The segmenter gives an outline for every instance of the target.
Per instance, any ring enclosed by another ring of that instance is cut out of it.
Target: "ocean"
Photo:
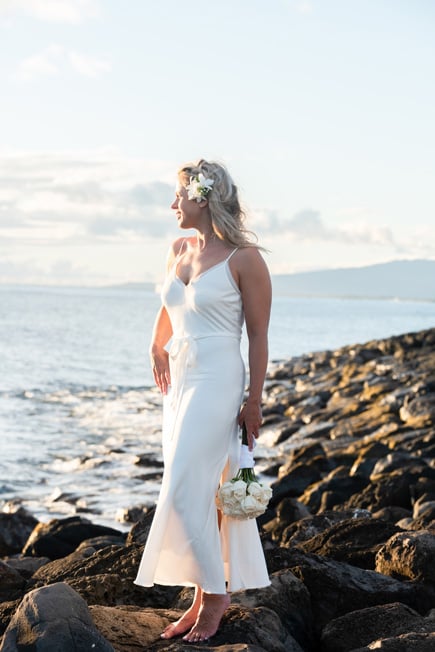
[[[153,385],[148,356],[148,346],[154,317],[159,305],[159,297],[151,291],[120,288],[79,288],[20,286],[0,286],[0,506],[10,501],[26,506],[40,521],[79,514],[99,523],[126,530],[125,509],[153,505],[159,490],[161,467],[160,435],[161,399]],[[435,322],[435,303],[374,300],[292,298],[274,296],[270,332],[270,360],[278,360],[301,354],[432,327]],[[267,451],[264,437],[258,448],[260,458],[272,457],[275,451]],[[242,352],[246,360],[247,344],[245,336],[242,342]]]

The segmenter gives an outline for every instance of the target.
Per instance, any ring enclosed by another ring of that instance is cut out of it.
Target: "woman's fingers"
[[[254,439],[259,438],[259,428],[260,428],[262,419],[261,412],[257,407],[253,409],[247,406],[249,405],[244,405],[240,413],[239,418],[239,424],[241,428],[245,423],[247,434],[248,444],[249,450],[253,450],[254,444]]]
[[[155,356],[151,358],[152,369],[155,382],[162,394],[166,394],[170,383],[170,377],[169,362],[167,353],[166,352],[160,357]]]

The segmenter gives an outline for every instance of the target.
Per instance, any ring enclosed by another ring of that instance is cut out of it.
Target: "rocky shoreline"
[[[0,652],[94,650],[120,652],[202,650],[218,650],[222,652],[365,652],[371,650],[430,652],[435,647],[435,329],[300,356],[271,366],[265,390],[265,428],[271,431],[276,457],[268,462],[267,473],[274,477],[272,499],[268,511],[258,521],[272,583],[267,589],[236,592],[217,635],[205,645],[188,645],[180,639],[160,640],[160,630],[188,604],[192,590],[158,586],[148,590],[132,584],[152,518],[152,510],[145,510],[128,534],[94,524],[78,516],[40,524],[24,509],[8,504],[0,514]]]

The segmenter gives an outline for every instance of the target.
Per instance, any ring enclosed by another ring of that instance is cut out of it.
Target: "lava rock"
[[[304,542],[299,543],[297,547],[307,552],[311,552],[329,558],[348,563],[361,568],[374,570],[376,566],[376,555],[381,546],[396,533],[400,531],[398,527],[384,521],[367,518],[352,518],[333,525],[325,531]]]
[[[99,536],[111,536],[122,537],[122,533],[115,529],[91,523],[90,521],[81,517],[74,516],[66,519],[54,519],[46,523],[39,523],[34,529],[28,539],[22,551],[25,556],[45,556],[52,560],[62,558],[73,552],[82,541]]]
[[[106,641],[96,628],[85,601],[67,585],[62,583],[40,588],[26,595],[10,622],[4,636],[0,652],[53,652],[53,650],[62,650],[62,652],[74,652],[95,649],[101,652],[114,652],[112,645]]]
[[[322,652],[350,652],[363,645],[367,645],[379,639],[392,638],[405,633],[435,632],[435,622],[424,618],[407,606],[400,603],[393,603],[363,609],[351,612],[331,621],[323,630],[321,638]]]
[[[6,511],[0,512],[0,556],[12,554],[20,552],[31,533],[39,522],[29,512],[22,507],[15,508],[14,506],[10,506],[11,511]],[[2,510],[9,509],[7,504]]]
[[[435,583],[435,533],[423,530],[415,532],[409,531],[396,534],[389,539],[379,550],[376,556],[376,570],[389,576],[411,579],[423,580]]]

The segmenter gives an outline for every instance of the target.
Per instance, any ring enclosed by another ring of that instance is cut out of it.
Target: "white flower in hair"
[[[214,180],[206,178],[201,172],[198,175],[190,177],[190,182],[186,189],[188,193],[188,199],[191,200],[195,199],[198,203],[207,198],[208,195],[214,183]]]

